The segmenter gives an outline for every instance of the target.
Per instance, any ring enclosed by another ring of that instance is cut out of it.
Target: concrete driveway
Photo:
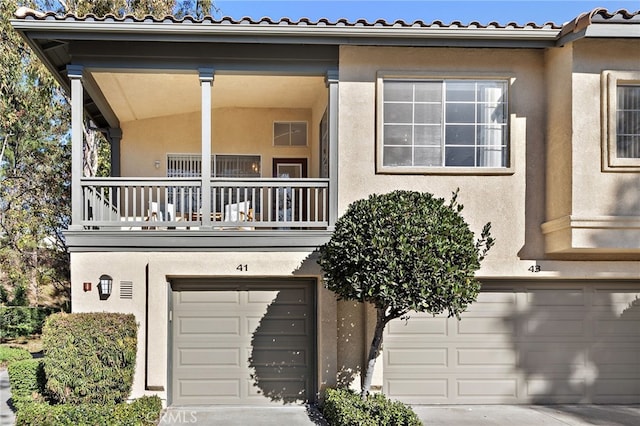
[[[494,405],[483,406],[477,405],[461,406],[413,406],[425,426],[564,426],[591,425],[614,426],[640,426],[640,405],[558,405],[550,406]],[[159,425],[208,425],[243,426],[247,425],[286,426],[327,425],[315,408],[295,406],[291,407],[260,408],[252,407],[215,407],[199,409],[173,407],[167,409]]]

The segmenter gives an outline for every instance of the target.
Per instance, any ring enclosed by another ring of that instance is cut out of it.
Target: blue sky
[[[560,24],[573,19],[580,14],[601,6],[611,11],[622,9],[633,11],[640,10],[640,0],[606,1],[597,1],[505,0],[500,1],[458,0],[441,1],[429,0],[343,0],[339,1],[329,0],[254,0],[250,1],[240,0],[216,0],[216,5],[221,11],[218,16],[230,16],[236,19],[248,16],[254,19],[259,19],[266,16],[276,19],[286,17],[296,20],[305,17],[315,21],[321,18],[327,18],[332,21],[343,18],[353,21],[362,18],[372,22],[378,19],[389,21],[400,19],[412,22],[419,19],[428,22],[439,20],[448,23],[457,20],[465,24],[475,21],[485,24],[493,21],[503,24],[514,22],[521,24],[532,22],[538,23],[553,22]]]

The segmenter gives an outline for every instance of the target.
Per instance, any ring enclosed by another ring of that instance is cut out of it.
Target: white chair
[[[239,203],[228,204],[224,206],[224,222],[230,222],[251,221],[253,220],[252,213],[251,205],[250,201],[237,202]],[[254,228],[250,227],[240,227],[237,229],[243,229],[250,230]]]

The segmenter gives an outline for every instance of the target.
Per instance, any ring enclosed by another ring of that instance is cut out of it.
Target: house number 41
[[[248,271],[248,265],[246,264],[240,264],[236,267],[236,271],[237,270],[241,272],[245,272]]]

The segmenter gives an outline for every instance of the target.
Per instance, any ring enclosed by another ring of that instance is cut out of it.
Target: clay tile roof
[[[111,22],[164,23],[169,22],[181,24],[187,24],[198,23],[218,25],[230,24],[239,25],[307,26],[362,27],[370,27],[431,28],[435,27],[456,28],[507,28],[511,29],[532,28],[546,29],[551,28],[559,29],[562,27],[550,22],[542,24],[529,23],[522,25],[513,22],[503,25],[496,22],[485,24],[474,21],[467,25],[459,21],[454,21],[448,24],[438,20],[428,23],[421,20],[409,22],[399,19],[391,22],[381,19],[372,22],[362,19],[352,22],[343,18],[333,22],[325,18],[314,21],[307,18],[301,18],[296,21],[286,17],[275,20],[266,16],[258,20],[247,17],[236,19],[229,17],[224,17],[217,19],[207,16],[201,19],[197,19],[191,16],[180,18],[171,15],[163,17],[155,17],[151,16],[137,17],[131,15],[117,16],[111,14],[101,17],[91,14],[79,16],[73,14],[59,15],[53,12],[39,12],[22,6],[16,11],[15,16],[20,19],[70,21],[107,21]]]
[[[589,12],[582,14],[564,25],[561,30],[560,37],[570,33],[578,32],[584,29],[593,23],[640,23],[640,10],[634,12],[630,12],[624,9],[619,10],[611,13],[606,9],[602,8],[596,8]]]

